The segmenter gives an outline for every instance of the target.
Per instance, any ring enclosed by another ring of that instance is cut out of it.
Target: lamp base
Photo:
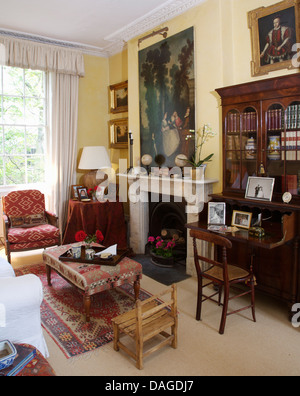
[[[93,189],[94,188],[103,182],[108,179],[108,175],[105,173],[97,170],[93,170],[89,172],[82,177],[82,185],[88,189],[92,188]]]

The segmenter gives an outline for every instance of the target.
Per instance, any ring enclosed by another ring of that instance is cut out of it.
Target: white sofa
[[[30,274],[18,277],[16,277],[13,268],[5,259],[0,257],[0,340],[9,340],[13,343],[24,343],[32,345],[40,351],[44,357],[49,357],[48,349],[43,334],[41,324],[40,307],[43,300],[43,291],[41,281],[37,276]]]

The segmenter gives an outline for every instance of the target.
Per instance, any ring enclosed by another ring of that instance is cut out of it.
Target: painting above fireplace
[[[176,165],[175,159],[180,154],[185,154],[189,159],[195,154],[195,86],[194,63],[194,29],[190,28],[166,39],[139,52],[139,75],[140,109],[141,157],[148,153],[152,158],[152,166],[172,167]]]

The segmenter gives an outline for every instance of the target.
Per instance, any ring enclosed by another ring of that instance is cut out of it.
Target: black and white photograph
[[[224,203],[213,202],[209,202],[208,207],[208,225],[225,225],[226,219],[226,204]]]
[[[268,201],[272,201],[274,186],[275,179],[273,178],[257,177],[249,177],[248,179],[246,192],[245,197],[250,199]]]

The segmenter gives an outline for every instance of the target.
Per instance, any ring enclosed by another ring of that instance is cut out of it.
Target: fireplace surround
[[[213,186],[218,180],[207,179],[197,180],[193,180],[189,178],[177,178],[137,175],[119,174],[119,178],[120,182],[128,181],[128,193],[130,216],[129,239],[131,247],[136,254],[145,254],[145,249],[150,231],[149,224],[149,215],[151,208],[156,207],[160,210],[162,215],[167,206],[163,203],[171,203],[178,207],[184,207],[185,213],[185,221],[188,223],[198,221],[199,213],[203,210],[204,204],[209,201],[209,195],[213,193]],[[186,251],[186,272],[190,275],[195,276],[192,241],[187,232]],[[207,249],[207,246],[203,245],[201,249]],[[120,198],[125,202],[125,197]]]

